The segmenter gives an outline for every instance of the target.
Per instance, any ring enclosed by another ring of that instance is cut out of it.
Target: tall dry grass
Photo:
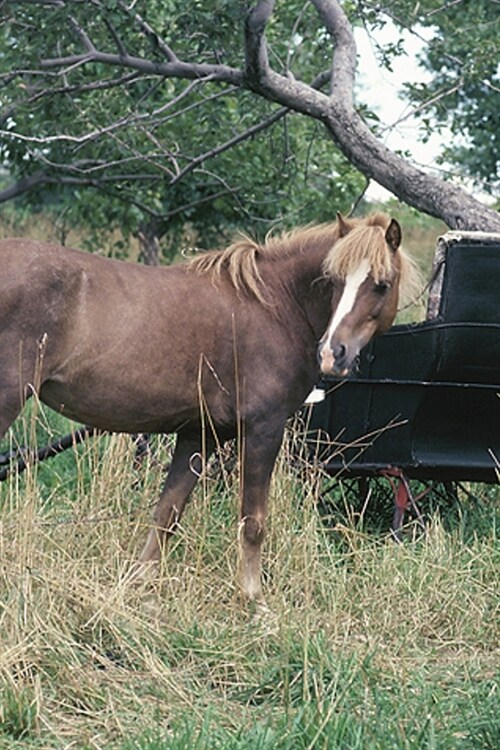
[[[273,484],[264,560],[267,598],[273,614],[258,620],[240,599],[237,583],[236,487],[230,476],[208,475],[198,490],[154,581],[131,585],[128,572],[142,541],[163,475],[158,464],[168,460],[169,444],[163,442],[138,474],[133,467],[133,444],[125,435],[101,438],[0,485],[0,748],[208,748],[481,748],[496,747],[496,719],[498,651],[498,536],[493,520],[499,499],[489,489],[469,512],[469,524],[445,529],[439,517],[431,518],[425,535],[399,546],[361,526],[357,515],[340,509],[334,524],[326,524],[317,511],[318,481],[297,476],[283,450]],[[49,425],[43,411],[17,432],[31,435]]]

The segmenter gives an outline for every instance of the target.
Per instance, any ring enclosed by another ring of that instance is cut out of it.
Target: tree
[[[361,184],[345,160],[369,178],[373,178],[419,210],[441,218],[453,228],[500,229],[500,216],[456,186],[425,174],[385,147],[374,135],[352,100],[357,57],[348,13],[359,17],[359,5],[331,0],[312,0],[305,5],[291,0],[275,10],[273,0],[261,0],[248,7],[242,2],[196,0],[188,6],[175,0],[126,3],[121,0],[13,2],[4,2],[4,58],[8,72],[1,77],[8,100],[3,112],[3,157],[16,167],[16,181],[9,194],[52,184],[91,186],[116,199],[121,194],[132,213],[138,211],[155,223],[154,236],[177,216],[199,215],[200,226],[207,223],[207,214],[222,221],[234,215],[234,206],[259,205],[258,220],[285,213],[287,205],[298,212],[301,201],[300,185],[287,179],[298,163],[309,165],[311,218],[333,213],[332,196],[336,172],[344,179],[349,200]],[[316,149],[318,122],[341,151]],[[58,120],[62,104],[69,102],[72,119]],[[18,46],[22,41],[26,63],[20,67]],[[277,140],[277,126],[284,135]],[[36,134],[29,126],[36,122]]]
[[[44,28],[45,7],[26,10],[16,2],[3,23],[3,56],[11,70],[5,81],[3,154],[17,180],[0,193],[0,200],[28,194],[31,203],[48,211],[54,198],[68,216],[89,226],[116,228],[139,235],[145,259],[156,259],[159,239],[166,233],[173,248],[188,222],[199,245],[209,246],[220,232],[236,226],[257,232],[274,222],[304,223],[332,213],[332,206],[348,210],[367,182],[340,153],[329,148],[326,134],[318,125],[232,86],[228,89],[210,81],[197,82],[157,81],[155,77],[108,72],[102,69],[76,69],[59,85],[52,85],[53,74],[38,70],[40,55],[60,43],[61,29],[71,30],[72,16],[54,13]],[[196,27],[182,9],[175,20],[171,5],[147,6],[157,24],[181,25],[180,38],[188,37]],[[116,20],[122,44],[137,44],[137,32],[151,27],[139,18],[131,27],[126,12]],[[101,13],[87,18],[94,37],[109,43],[110,17],[105,7]],[[13,72],[20,67],[20,46],[26,68],[16,76]],[[231,36],[236,34],[238,26],[232,25]],[[36,32],[43,26],[43,38]]]

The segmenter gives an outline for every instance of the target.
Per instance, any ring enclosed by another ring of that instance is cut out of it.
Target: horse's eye
[[[377,283],[376,283],[374,288],[375,292],[381,295],[385,294],[388,290],[390,288],[390,284],[387,282],[382,282],[384,281]]]

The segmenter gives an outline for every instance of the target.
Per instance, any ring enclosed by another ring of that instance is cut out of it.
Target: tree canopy
[[[434,25],[437,40],[428,50],[427,63],[436,73],[428,92],[410,86],[409,92],[422,109],[443,120],[452,113],[452,127],[465,130],[468,140],[448,152],[455,159],[457,149],[468,149],[468,173],[495,182],[489,154],[497,153],[484,125],[475,127],[473,114],[479,106],[487,119],[490,102],[485,103],[484,86],[495,93],[495,72],[488,54],[467,78],[455,43],[464,51],[467,38],[457,32],[466,11],[469,25],[476,18],[488,18],[475,29],[497,49],[493,23],[497,19],[497,2],[452,3],[450,9],[435,0],[415,4],[404,0],[384,3],[319,0],[280,3],[264,0],[255,3],[197,0],[188,4],[173,0],[92,0],[88,2],[8,0],[2,4],[0,154],[10,176],[0,200],[23,194],[42,205],[58,200],[79,219],[107,227],[115,224],[153,240],[190,222],[199,230],[201,243],[210,244],[214,233],[234,225],[264,229],[274,220],[296,223],[330,218],[336,209],[348,210],[372,177],[414,207],[441,218],[453,227],[500,228],[499,216],[453,184],[425,174],[385,147],[370,128],[362,102],[354,104],[356,56],[351,24],[363,23],[371,30],[391,17],[397,23]],[[444,95],[454,64],[465,81]],[[390,64],[390,55],[398,50],[386,50],[385,64]],[[485,6],[496,5],[492,20]],[[492,103],[491,118],[499,117]]]

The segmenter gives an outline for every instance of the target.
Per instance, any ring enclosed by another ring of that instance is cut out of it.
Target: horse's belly
[[[154,432],[169,433],[200,422],[201,417],[198,384],[168,384],[168,378],[164,378],[162,383],[156,383],[146,379],[140,383],[108,383],[102,378],[86,378],[70,385],[54,381],[45,382],[40,391],[40,398],[42,402],[71,419],[102,429],[118,432]],[[220,394],[208,398],[208,407],[213,420],[217,425],[227,424],[230,420],[231,406],[225,395],[220,399]]]

